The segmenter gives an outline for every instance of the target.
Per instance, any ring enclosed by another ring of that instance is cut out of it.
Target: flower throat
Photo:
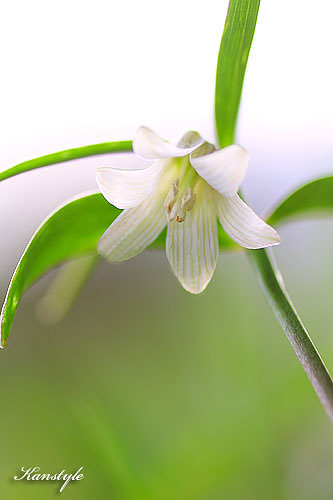
[[[176,220],[176,222],[180,223],[184,221],[187,213],[192,209],[196,201],[196,194],[194,191],[195,185],[199,177],[189,163],[188,159],[187,157],[180,168],[180,175],[173,180],[169,191],[164,203],[164,206],[167,218],[169,222]]]

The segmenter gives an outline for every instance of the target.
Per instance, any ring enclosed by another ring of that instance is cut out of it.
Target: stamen
[[[195,203],[196,199],[196,195],[191,187],[188,187],[185,192],[181,200],[181,208],[185,209],[186,211],[190,211],[193,207]]]
[[[168,221],[171,222],[176,218],[178,213],[179,207],[179,201],[175,202],[169,212],[168,210],[167,213]]]
[[[164,205],[166,211],[168,217],[175,203],[177,196],[179,192],[179,178],[175,178],[172,182],[169,192],[165,200]]]
[[[171,184],[170,189],[164,203],[165,210],[168,221],[169,222],[176,220],[176,222],[180,223],[184,221],[186,217],[186,213],[192,209],[195,203],[196,199],[196,195],[191,187],[183,188],[184,180],[186,184],[190,179],[188,174],[187,178],[183,178],[180,184],[179,178],[174,179]],[[181,183],[182,185],[181,196],[179,194]],[[192,172],[189,173],[192,175]]]
[[[185,220],[186,216],[186,210],[184,208],[180,208],[177,213],[176,220],[179,223],[183,222]]]
[[[179,178],[177,178],[173,180],[171,186],[171,191],[172,189],[175,196],[178,194],[179,190],[179,182],[180,184]]]

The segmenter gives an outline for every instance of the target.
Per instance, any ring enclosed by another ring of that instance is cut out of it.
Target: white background
[[[216,60],[228,2],[220,0],[203,1],[173,0],[168,2],[152,0],[130,1],[22,0],[7,0],[2,3],[0,22],[0,42],[2,49],[0,92],[0,134],[1,138],[0,171],[24,160],[63,149],[98,142],[131,138],[139,124],[148,125],[166,138],[179,135],[187,129],[196,129],[209,140],[214,140],[213,112]],[[262,1],[245,83],[237,139],[251,154],[250,168],[245,184],[245,191],[252,204],[259,212],[288,189],[302,181],[333,170],[333,87],[332,64],[333,32],[331,28],[333,10],[331,1],[281,0],[277,2]],[[1,255],[14,263],[34,229],[50,210],[71,195],[95,187],[94,167],[111,161],[123,164],[124,160],[97,157],[40,170],[5,181],[0,186],[0,231],[2,235]]]

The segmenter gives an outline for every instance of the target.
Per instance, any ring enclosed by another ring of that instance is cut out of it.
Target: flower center
[[[196,201],[196,194],[193,190],[198,179],[198,175],[190,164],[187,157],[180,169],[180,175],[172,181],[170,189],[164,203],[167,218],[169,222],[175,220],[180,223],[184,221],[187,213],[192,209]]]

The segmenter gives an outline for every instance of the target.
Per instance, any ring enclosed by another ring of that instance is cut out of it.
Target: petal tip
[[[280,244],[282,240],[280,235],[274,228],[270,226],[266,223],[268,227],[269,227],[271,231],[271,235],[268,239],[268,241],[266,247],[279,245]]]
[[[210,282],[210,281],[197,288],[190,287],[179,281],[179,279],[178,278],[179,283],[180,283],[184,290],[192,295],[198,295],[205,291],[208,286],[208,285]]]
[[[275,231],[276,235],[275,233],[275,237],[273,241],[272,245],[277,245],[281,244],[282,240],[282,239],[278,232]]]
[[[96,167],[95,170],[95,174],[97,182],[98,183],[105,172],[105,167]]]
[[[243,147],[237,144],[234,145],[234,146],[237,150],[239,154],[239,158],[243,161],[246,166],[248,165],[250,159],[250,155],[248,151]]]
[[[97,245],[97,251],[100,256],[104,258],[107,258],[107,252],[105,251],[105,247],[103,239],[103,236],[102,236],[99,241]]]
[[[266,242],[261,242],[257,244],[247,246],[246,244],[242,244],[243,248],[253,249],[257,249],[268,248],[272,246],[276,246],[280,244],[281,242],[281,238],[279,234],[272,228],[271,228],[274,232],[276,234],[272,234],[269,238],[268,237]]]
[[[154,151],[154,145],[157,141],[161,141],[161,138],[158,137],[153,130],[146,126],[141,126],[136,130],[133,142],[133,152],[141,158],[147,160],[153,159],[157,159],[159,155],[156,155],[156,151]]]
[[[231,198],[223,197],[219,197],[218,215],[221,225],[230,237],[241,246],[248,249],[258,249],[280,244],[281,240],[279,233],[262,219],[236,194]]]
[[[184,149],[192,149],[196,147],[197,148],[201,145],[202,145],[204,141],[200,135],[197,131],[190,130],[183,134],[177,143],[177,146]]]
[[[196,131],[190,131],[184,134],[180,140],[176,143],[164,140],[162,138],[149,128],[145,126],[142,126],[138,128],[133,141],[133,151],[140,157],[147,160],[182,157],[188,155],[202,143],[202,138]]]

